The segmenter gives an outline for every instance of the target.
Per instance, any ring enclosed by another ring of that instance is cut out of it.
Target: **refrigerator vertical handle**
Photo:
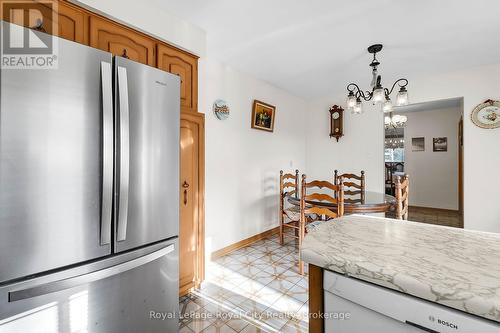
[[[119,144],[120,149],[119,194],[119,205],[117,225],[117,241],[124,241],[126,238],[127,225],[128,205],[129,179],[129,113],[128,92],[127,71],[125,67],[117,66],[118,80],[118,104],[120,124],[119,135],[120,139]]]
[[[111,64],[103,61],[101,64],[101,78],[102,100],[102,119],[103,123],[102,132],[102,187],[101,210],[100,233],[100,245],[106,245],[111,243],[111,225],[112,203],[113,177],[113,110],[112,87],[112,71]]]

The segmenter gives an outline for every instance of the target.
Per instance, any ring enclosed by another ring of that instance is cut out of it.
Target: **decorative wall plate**
[[[218,99],[214,102],[213,106],[213,110],[216,117],[220,120],[224,120],[228,118],[230,111],[226,101],[219,99]]]
[[[472,111],[471,118],[472,122],[479,127],[488,129],[499,128],[500,126],[500,101],[488,100],[483,103],[479,105]]]

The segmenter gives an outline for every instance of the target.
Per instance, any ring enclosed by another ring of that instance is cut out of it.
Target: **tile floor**
[[[409,220],[414,221],[432,224],[463,228],[463,220],[461,215],[457,212],[440,210],[438,209],[415,207],[409,206]]]
[[[206,279],[201,289],[181,298],[180,303],[181,318],[180,327],[180,333],[217,332],[223,333],[280,332],[308,332],[308,292],[307,267],[305,276],[299,275],[297,267],[298,249],[293,238],[285,237],[285,245],[280,246],[278,236],[275,235],[233,252],[208,264],[206,268]]]

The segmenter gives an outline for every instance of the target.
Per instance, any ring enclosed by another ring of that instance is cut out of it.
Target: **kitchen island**
[[[327,312],[332,301],[324,290],[334,290],[342,301],[355,302],[363,309],[372,309],[387,317],[389,310],[403,311],[406,300],[411,303],[412,321],[398,318],[403,326],[407,324],[430,331],[447,332],[466,332],[467,325],[485,325],[485,330],[500,331],[500,234],[473,231],[406,221],[364,216],[352,215],[321,223],[311,228],[305,238],[301,248],[302,259],[309,264],[310,320],[310,332],[321,332],[326,322],[312,313]],[[350,289],[363,291],[358,301],[340,291]],[[468,323],[457,327],[456,316],[465,315]],[[399,308],[389,309],[396,300]],[[357,317],[349,320],[362,322],[363,318]],[[342,287],[351,281],[353,285],[346,289]],[[427,304],[432,308],[425,314]],[[442,319],[441,315],[454,320]],[[361,312],[352,311],[361,316]],[[413,331],[409,325],[407,331]],[[442,329],[434,329],[443,325]]]

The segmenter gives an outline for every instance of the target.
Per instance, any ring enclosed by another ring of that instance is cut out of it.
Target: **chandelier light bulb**
[[[356,106],[356,98],[352,92],[350,92],[347,98],[346,103],[348,109],[351,110]]]
[[[373,95],[373,102],[377,104],[381,103],[385,101],[385,93],[383,88],[382,87],[378,87],[374,90]]]
[[[392,101],[388,98],[384,103],[382,109],[384,113],[388,113],[392,111],[393,109]]]
[[[363,106],[361,101],[360,98],[357,98],[356,104],[353,109],[353,113],[355,114],[359,114],[363,113]]]
[[[387,126],[391,124],[391,117],[387,116],[385,116],[384,120],[384,124]]]
[[[398,92],[396,101],[398,106],[404,106],[409,104],[409,102],[408,93],[405,87],[401,87],[400,91]]]

